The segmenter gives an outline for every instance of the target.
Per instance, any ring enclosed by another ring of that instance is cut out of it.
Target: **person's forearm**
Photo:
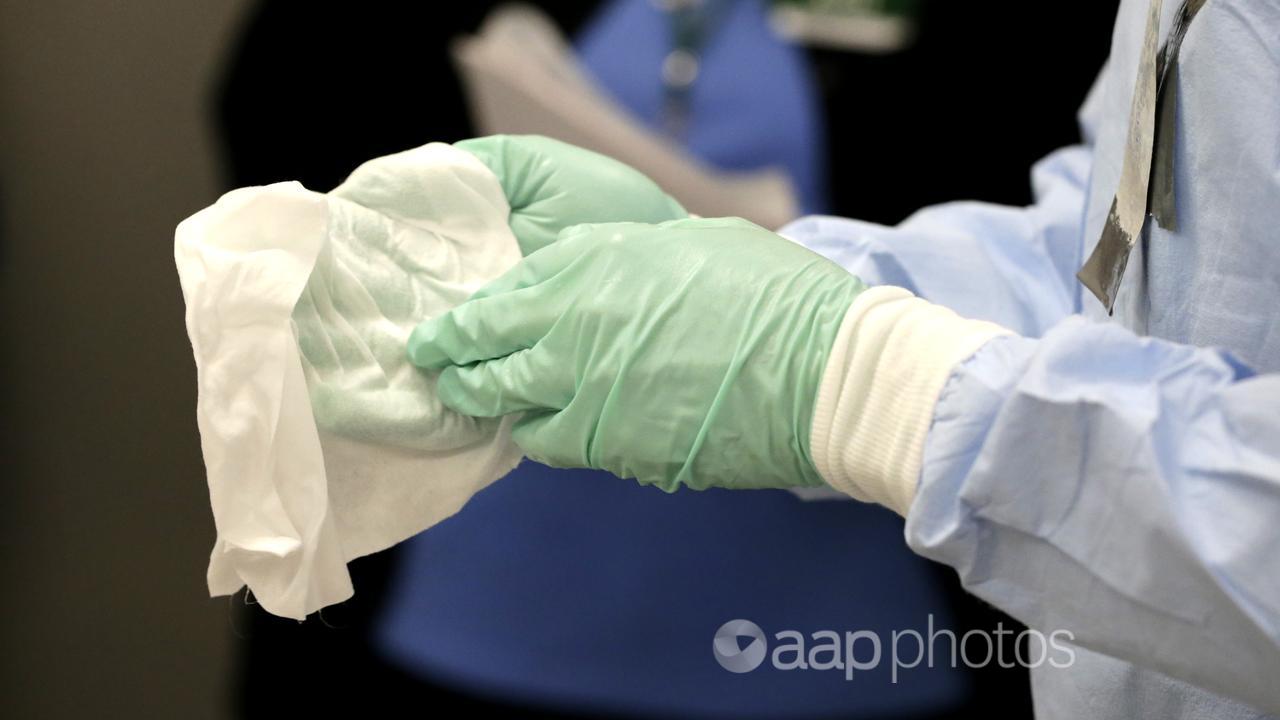
[[[971,202],[946,204],[922,210],[894,228],[841,218],[815,217],[800,219],[779,232],[840,265],[869,284],[900,286],[927,300],[951,308],[965,317],[993,321],[1027,336],[1037,336],[1079,308],[1079,289],[1074,274],[1079,269],[1083,211],[1091,151],[1082,145],[1056,151],[1038,164],[1032,172],[1037,201],[1026,208]]]
[[[1280,536],[1280,375],[1255,376],[1221,353],[1136,336],[1121,328],[1073,319],[1051,330],[1043,339],[996,338],[958,368],[943,389],[926,442],[920,483],[908,516],[908,541],[918,553],[955,567],[967,588],[1035,629],[1069,631],[1078,644],[1241,699],[1275,713],[1280,706]]]

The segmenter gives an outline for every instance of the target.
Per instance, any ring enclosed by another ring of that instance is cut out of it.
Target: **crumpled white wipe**
[[[206,575],[211,596],[233,594],[245,585],[270,613],[298,619],[354,594],[346,562],[397,543],[457,512],[472,495],[519,464],[521,453],[510,439],[510,420],[473,420],[447,411],[434,396],[435,376],[410,366],[404,344],[416,323],[446,311],[517,262],[521,254],[507,224],[509,207],[497,178],[472,155],[444,144],[435,143],[365,163],[334,191],[321,195],[292,182],[232,191],[177,226],[174,254],[186,304],[186,324],[195,356],[198,381],[197,415],[217,536]]]

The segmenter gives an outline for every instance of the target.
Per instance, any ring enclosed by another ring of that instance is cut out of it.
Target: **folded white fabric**
[[[509,207],[496,177],[472,155],[441,143],[366,162],[333,192],[320,195],[292,182],[234,191],[177,226],[175,252],[198,375],[197,415],[217,536],[207,573],[211,595],[232,594],[247,584],[260,604],[271,613],[296,619],[353,595],[346,561],[391,546],[457,512],[472,495],[517,465],[521,453],[510,440],[509,421],[478,421],[447,411],[434,396],[435,377],[409,365],[404,341],[417,323],[448,310],[519,260],[519,248],[507,225]]]

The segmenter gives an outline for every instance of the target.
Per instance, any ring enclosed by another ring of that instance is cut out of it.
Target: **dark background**
[[[0,517],[2,558],[0,712],[9,717],[226,717],[238,714],[232,697],[253,630],[225,599],[208,600],[203,575],[213,534],[194,419],[194,369],[182,322],[182,303],[172,259],[172,227],[230,186],[290,178],[327,190],[363,159],[431,140],[453,140],[469,133],[455,82],[442,71],[446,39],[475,25],[488,3],[361,3],[348,6],[238,0],[49,1],[0,2],[0,305],[3,309]],[[833,212],[892,223],[924,204],[961,198],[1024,204],[1029,198],[1028,168],[1038,156],[1076,139],[1074,113],[1106,55],[1116,2],[1062,4],[925,0],[919,41],[912,51],[879,58],[822,51],[812,54],[827,101]],[[359,678],[335,672],[312,680],[311,688],[369,697]],[[590,2],[555,3],[570,23],[586,14]],[[238,71],[258,77],[257,90],[237,90],[227,83]],[[335,610],[333,634],[350,638],[357,631]],[[404,85],[405,68],[424,67],[415,85]]]

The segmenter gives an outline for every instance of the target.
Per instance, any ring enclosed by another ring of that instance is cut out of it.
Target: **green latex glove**
[[[829,353],[846,310],[865,285],[821,256],[742,219],[673,220],[656,226],[627,223],[579,226],[566,230],[555,243],[535,253],[451,312],[417,326],[408,343],[410,359],[421,368],[443,369],[437,390],[445,406],[481,418],[524,412],[514,429],[514,441],[533,459],[555,466],[599,468],[671,491],[679,487],[774,488],[823,484],[811,460],[809,436],[815,398]]]
[[[454,146],[476,156],[497,176],[511,206],[510,225],[525,256],[554,242],[561,229],[583,223],[628,221],[654,223],[687,217],[686,211],[646,176],[625,164],[603,155],[542,136],[496,135],[457,142]]]

